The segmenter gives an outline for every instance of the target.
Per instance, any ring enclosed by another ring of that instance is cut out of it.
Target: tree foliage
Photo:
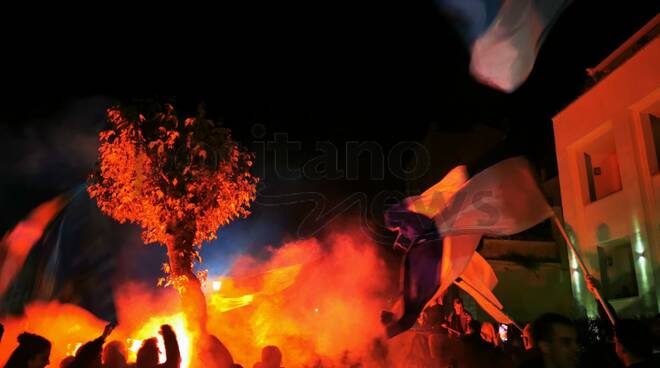
[[[108,129],[99,133],[100,147],[96,171],[90,176],[88,190],[91,197],[95,198],[101,210],[121,223],[128,222],[135,223],[143,227],[142,237],[145,243],[157,242],[169,246],[178,242],[177,248],[193,254],[193,259],[198,257],[196,250],[203,242],[214,239],[219,228],[233,220],[248,215],[251,202],[255,199],[257,179],[249,173],[254,156],[232,139],[230,130],[206,118],[201,111],[195,117],[179,118],[171,104],[153,106],[145,114],[130,108],[114,107],[107,109]]]

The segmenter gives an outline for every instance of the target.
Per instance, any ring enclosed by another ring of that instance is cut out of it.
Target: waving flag
[[[411,328],[426,305],[437,291],[439,284],[439,266],[442,255],[442,242],[438,239],[414,244],[404,257],[402,271],[402,287],[403,291],[402,300],[397,302],[402,306],[402,314],[397,319],[393,312],[383,312],[383,321],[386,326],[387,337],[393,337]]]
[[[442,295],[453,282],[473,296],[483,309],[499,322],[514,323],[503,311],[503,307],[492,292],[497,280],[491,266],[475,251],[483,235],[510,235],[526,230],[553,215],[552,211],[536,183],[528,163],[524,158],[517,157],[502,161],[486,169],[468,180],[464,166],[453,170],[438,183],[419,196],[406,198],[403,203],[395,206],[386,213],[387,227],[400,230],[400,236],[408,239],[411,245],[402,247],[407,250],[402,267],[402,299],[399,303],[403,310],[399,318],[387,311],[382,315],[388,336],[392,337],[410,328],[428,303],[436,297]],[[430,216],[435,223],[435,230],[429,224]]]
[[[553,23],[571,0],[436,0],[440,9],[451,18],[469,46],[471,51],[470,70],[474,77],[482,83],[505,92],[512,92],[524,82],[531,72],[538,52]]]
[[[116,318],[116,313],[113,296],[119,250],[127,241],[127,237],[138,235],[122,231],[122,225],[114,223],[102,214],[81,186],[74,194],[64,200],[60,197],[37,208],[23,224],[31,224],[30,237],[23,237],[26,245],[21,247],[23,262],[10,267],[14,276],[5,278],[7,262],[3,262],[2,267],[3,283],[7,282],[0,304],[0,313],[17,315],[23,313],[26,306],[35,301],[49,301],[53,300],[77,305],[89,311],[99,318],[110,321]],[[37,216],[44,221],[32,221],[35,213],[43,213],[49,216]],[[10,234],[7,239],[13,239]]]
[[[467,167],[463,165],[454,168],[441,180],[418,196],[409,197],[404,200],[406,207],[409,211],[423,215],[429,218],[432,218],[440,213],[444,209],[451,198],[468,180]]]
[[[447,289],[466,269],[471,263],[481,239],[481,235],[477,234],[470,234],[466,235],[448,236],[443,239],[443,251],[442,260],[440,266],[440,281],[438,291],[438,295],[442,295]]]
[[[451,198],[444,210],[434,218],[438,231],[442,236],[455,235],[475,234],[495,236],[505,236],[515,234],[531,228],[554,214],[536,183],[527,160],[521,157],[515,157],[500,162],[484,170],[473,177],[458,191]]]
[[[492,292],[498,281],[496,276],[492,268],[482,256],[475,252],[470,263],[461,275],[453,282],[459,287],[472,296],[479,305],[485,311],[499,323],[510,324],[516,324],[508,315],[503,312],[503,306],[497,298]]]
[[[69,195],[64,194],[40,205],[32,211],[26,219],[18,223],[0,242],[0,297],[4,294],[13,279],[23,266],[28,255],[34,246],[42,236],[47,227],[61,211],[65,206],[69,200]]]

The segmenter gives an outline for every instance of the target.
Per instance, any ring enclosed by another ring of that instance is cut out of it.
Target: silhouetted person
[[[51,349],[51,343],[43,337],[35,334],[27,333],[23,333],[18,336],[18,346],[12,353],[4,367],[7,368],[43,368],[50,364],[49,360]]]
[[[125,345],[120,341],[112,341],[104,346],[102,357],[103,363],[103,368],[127,368],[127,350]]]
[[[4,334],[4,327],[0,322],[0,343],[2,340],[2,338]]]
[[[454,346],[452,346],[452,353],[453,357],[452,361],[459,367],[477,368],[482,367],[496,367],[502,357],[496,355],[496,348],[492,345],[481,338],[481,324],[475,320],[471,320],[468,325],[467,333],[454,340]]]
[[[614,338],[616,353],[619,358],[623,363],[625,367],[643,368],[648,367],[657,367],[651,360],[653,348],[653,343],[651,331],[643,322],[635,320],[628,320],[624,319],[618,321],[615,327],[615,334]]]
[[[255,364],[253,368],[281,368],[282,354],[279,348],[271,345],[272,346],[267,346],[262,349],[261,357],[261,361]]]
[[[442,304],[442,301],[440,297],[436,298],[436,299],[434,304],[426,308],[424,312],[425,318],[426,323],[430,329],[434,329],[434,330],[438,329],[445,319],[444,312],[444,308]]]
[[[170,325],[162,325],[160,333],[162,335],[165,347],[166,359],[165,363],[159,364],[159,351],[156,338],[150,338],[143,341],[142,345],[137,354],[136,365],[137,368],[179,368],[181,361],[181,357],[176,335]]]
[[[209,364],[216,368],[230,368],[234,363],[232,355],[224,344],[214,335],[208,335],[205,340],[205,344],[203,348],[204,351],[200,353],[201,361],[205,364]]]
[[[572,321],[566,317],[553,313],[546,313],[537,318],[532,324],[531,331],[531,335],[536,345],[537,356],[524,362],[520,367],[568,368],[574,368],[578,365],[580,347],[578,346],[576,329]]]
[[[96,339],[86,343],[79,348],[75,355],[74,360],[70,363],[69,368],[102,368],[102,351],[105,340],[110,334],[115,327],[110,324],[105,327],[101,336]]]
[[[154,337],[143,340],[141,346],[138,351],[136,355],[136,368],[153,368],[158,366],[159,359],[159,355],[158,340]]]
[[[66,368],[70,367],[71,363],[74,361],[75,357],[73,356],[68,356],[61,360],[61,361],[59,365],[60,368]]]

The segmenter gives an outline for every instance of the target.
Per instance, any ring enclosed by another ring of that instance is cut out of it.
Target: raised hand
[[[105,340],[112,332],[116,326],[114,323],[110,323],[105,326],[102,336],[101,334],[101,338]]]

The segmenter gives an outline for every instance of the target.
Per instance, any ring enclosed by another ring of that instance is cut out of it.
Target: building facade
[[[556,150],[564,221],[569,233],[592,274],[602,283],[602,290],[619,315],[630,317],[660,313],[660,36],[660,15],[656,17],[598,66],[588,71],[597,83],[553,118]],[[571,282],[576,310],[593,318],[596,314],[596,302],[586,288],[574,254],[569,254],[569,263]]]

